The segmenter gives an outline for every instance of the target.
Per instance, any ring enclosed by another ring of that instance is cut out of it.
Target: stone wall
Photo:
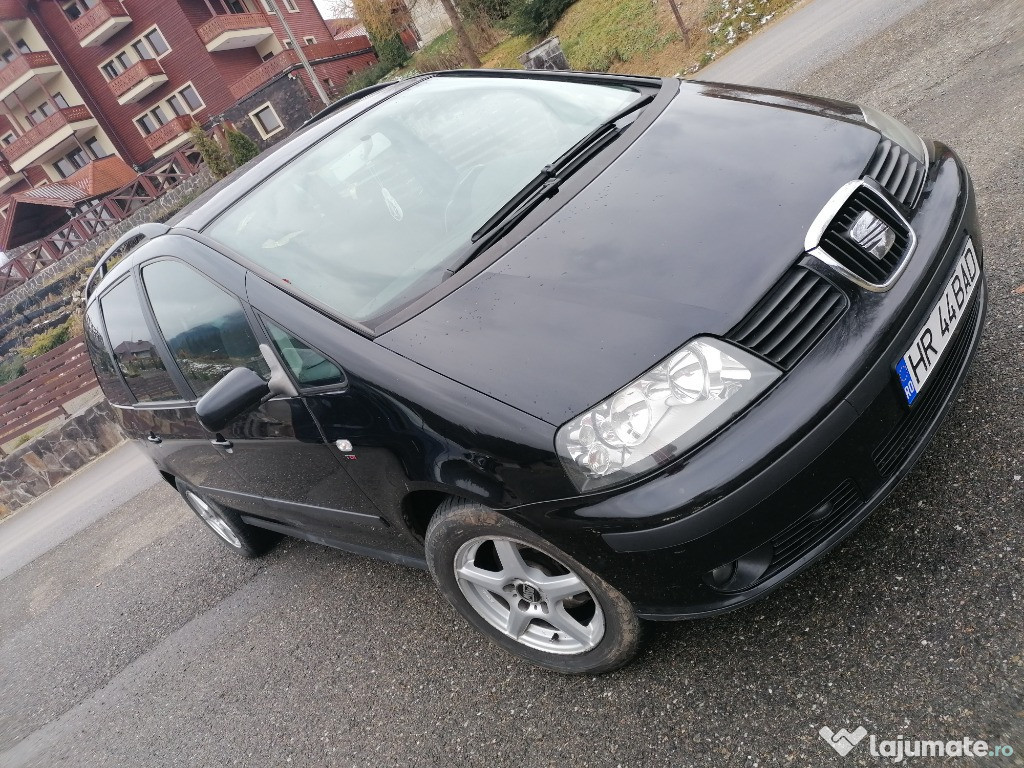
[[[72,417],[55,430],[36,438],[0,461],[0,520],[43,494],[89,462],[123,442],[125,438],[114,416],[112,408],[105,400]]]

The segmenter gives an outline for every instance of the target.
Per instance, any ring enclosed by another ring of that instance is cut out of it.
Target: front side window
[[[201,396],[235,367],[248,367],[268,379],[269,371],[239,300],[188,266],[176,261],[163,260],[144,266],[142,275],[155,317],[172,356],[197,396]]]
[[[346,378],[339,368],[322,354],[264,317],[264,324],[277,350],[298,383],[304,387],[318,387],[343,384]]]
[[[236,203],[206,229],[210,235],[343,316],[361,322],[383,315],[438,284],[445,270],[469,244],[471,235],[543,169],[610,117],[639,97],[637,90],[622,86],[508,78],[438,78],[417,84],[350,120]]]
[[[114,358],[130,390],[138,401],[143,402],[181,399],[160,357],[149,329],[132,279],[128,277],[103,295],[99,300]]]

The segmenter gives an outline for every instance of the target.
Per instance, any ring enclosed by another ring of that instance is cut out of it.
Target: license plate
[[[968,237],[952,275],[926,322],[915,336],[913,344],[895,366],[907,403],[913,404],[931,375],[937,368],[954,334],[966,315],[979,282],[981,271],[972,241]]]

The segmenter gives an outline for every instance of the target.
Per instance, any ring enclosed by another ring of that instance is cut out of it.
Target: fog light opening
[[[772,562],[774,551],[771,544],[766,544],[736,560],[716,567],[707,572],[704,577],[705,583],[713,589],[723,592],[738,592],[750,588],[760,581],[768,570]]]

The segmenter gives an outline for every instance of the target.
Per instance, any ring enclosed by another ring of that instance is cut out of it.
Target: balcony
[[[189,131],[194,121],[193,117],[187,115],[178,117],[162,126],[152,133],[145,137],[146,143],[157,159],[174,151],[190,141],[191,137]]]
[[[29,84],[35,77],[48,78],[61,72],[61,68],[47,50],[27,53],[17,57],[0,71],[0,100],[6,99]]]
[[[240,101],[258,88],[286,70],[299,65],[299,59],[295,50],[286,50],[270,59],[251,71],[231,86],[230,91],[235,101]],[[369,47],[367,38],[359,38],[366,41],[367,45],[350,46],[348,40],[317,43],[302,47],[307,59],[312,63],[349,53],[357,49],[361,50]]]
[[[132,23],[132,19],[119,0],[101,0],[87,12],[71,23],[72,29],[79,41],[82,48],[100,46],[118,32]]]
[[[77,130],[94,128],[99,124],[86,106],[72,106],[54,113],[10,144],[2,148],[2,153],[13,171],[20,172],[26,168],[39,162],[68,139],[72,138]]]
[[[272,36],[274,33],[265,15],[261,13],[247,13],[243,14],[224,14],[215,16],[197,29],[198,35],[210,53],[255,46]]]
[[[139,62],[109,82],[109,86],[121,106],[137,102],[166,82],[168,78],[160,62],[154,59],[147,59]]]
[[[0,156],[0,193],[4,193],[15,186],[25,178],[24,174],[14,171],[6,159]]]
[[[15,21],[28,18],[28,15],[25,0],[0,0],[0,22],[11,21]]]

